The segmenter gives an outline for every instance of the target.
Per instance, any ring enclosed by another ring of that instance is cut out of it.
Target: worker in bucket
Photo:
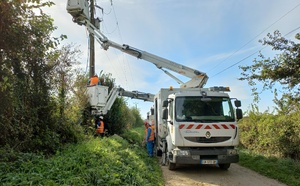
[[[149,157],[153,157],[153,153],[155,152],[153,152],[154,136],[154,132],[153,128],[152,128],[150,123],[148,123],[147,135],[146,139],[147,145],[147,149]]]
[[[97,74],[96,74],[90,78],[89,83],[90,86],[99,85],[101,85],[100,81]]]
[[[97,124],[97,129],[96,130],[97,134],[99,134],[102,138],[104,135],[104,127],[103,116],[100,116]]]

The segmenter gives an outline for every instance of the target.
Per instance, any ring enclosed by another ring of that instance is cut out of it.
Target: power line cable
[[[252,39],[245,44],[236,51],[229,56],[225,59],[219,63],[214,67],[209,71],[211,71],[212,70],[222,63],[228,59],[243,48],[244,47],[247,45],[268,29],[278,22],[287,15],[298,7],[300,6],[300,3],[296,5],[296,6],[286,13],[273,23],[261,32]],[[234,64],[228,67],[222,71],[221,71],[218,73],[212,76],[213,77],[217,75],[223,73],[221,72],[225,71],[230,68],[241,62],[250,57],[259,51],[256,51],[256,52],[250,55]],[[295,29],[286,34],[285,36],[289,34],[290,33],[294,32],[295,30],[299,29],[299,27]]]
[[[291,34],[292,33],[299,29],[300,29],[300,27],[298,27],[296,28],[284,35],[284,37]]]
[[[113,29],[114,30],[109,32],[107,27],[105,23],[106,22],[102,22],[104,19],[104,14],[107,15],[111,14],[112,10],[113,10],[112,5],[112,0],[111,2],[110,11],[107,13],[105,12],[103,8],[96,4],[96,8],[97,6],[100,10],[101,8],[102,17],[101,19],[102,25],[104,29],[105,30],[107,31],[103,32],[109,35],[113,33],[117,30],[118,26],[118,22],[116,20],[116,27]],[[120,73],[116,73],[116,71],[115,71],[117,68],[113,62],[112,61],[107,54],[107,52],[104,52],[108,60],[109,61],[110,61],[113,67],[114,75],[115,77],[116,75],[117,79],[122,79],[122,76],[121,78]],[[115,51],[117,50],[112,50],[115,55],[118,56],[117,52]],[[126,72],[123,73],[126,75]],[[127,79],[126,76],[125,79]],[[124,69],[123,67],[122,69]]]
[[[277,20],[274,22],[269,26],[262,31],[258,34],[252,39],[245,44],[241,47],[226,58],[213,67],[210,71],[209,69],[209,72],[216,68],[218,66],[222,63],[224,62],[238,52],[247,45],[253,41],[259,36],[264,33],[264,32],[270,28],[286,16],[291,12],[297,8],[299,5],[300,7],[300,3],[298,4],[293,8],[286,13]]]
[[[211,77],[214,77],[222,73],[230,68],[231,68],[236,65],[247,59],[260,51],[261,51],[267,47],[266,45],[265,47],[264,47],[257,51],[251,54],[239,61],[230,66],[216,74]],[[300,27],[298,27],[296,28],[284,35],[284,37],[294,32],[299,29],[300,29]]]
[[[128,68],[130,72],[129,73],[130,78],[132,83],[131,82],[131,86],[136,84],[134,83],[132,75],[133,74],[131,69],[132,69],[130,64],[129,63],[127,56],[126,57],[124,53],[122,53],[123,57],[126,59],[123,64],[124,64],[125,78],[127,86],[128,84],[126,73],[127,75],[126,70],[126,62],[128,67]],[[122,42],[123,43],[122,35],[121,34],[119,25],[115,10],[114,6],[111,0],[111,4],[115,19],[116,19],[116,23],[118,30],[118,32]]]

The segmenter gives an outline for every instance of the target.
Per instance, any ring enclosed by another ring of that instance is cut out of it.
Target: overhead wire
[[[121,39],[122,42],[122,37],[119,30],[120,30],[119,27],[118,20],[115,13],[112,1],[111,2],[111,10],[113,10],[109,12],[111,13],[112,11],[114,13],[114,17],[116,22],[116,26],[112,32],[108,33],[108,31],[107,27],[105,27],[107,31],[107,34],[111,34],[115,32],[117,29],[118,31],[119,36]],[[128,83],[126,74],[127,74],[126,72],[126,68],[125,67],[123,68],[122,69],[124,75],[125,83],[126,85],[124,86],[128,86]],[[114,56],[118,56],[119,53],[115,50],[113,50],[113,53],[116,55]],[[120,79],[122,79],[119,73],[116,73],[116,76],[119,76]],[[121,62],[123,65],[125,64]],[[118,58],[117,58],[118,60],[120,59]],[[115,63],[110,63],[113,64]],[[117,69],[116,67],[115,69]],[[123,57],[123,54],[122,55]],[[108,55],[107,56],[108,58]]]
[[[263,47],[259,50],[249,55],[241,60],[240,60],[237,62],[228,67],[216,74],[211,77],[214,77],[222,73],[232,67],[238,64],[252,56],[260,51],[261,51],[267,47],[266,45],[265,47]],[[285,33],[284,37],[287,36],[292,33],[299,29],[300,29],[300,27],[298,27],[292,30],[286,34]]]
[[[117,78],[121,78],[119,73],[118,73],[114,70],[117,69],[114,62],[113,64],[111,61],[112,61],[107,54],[107,52],[105,52],[105,54],[109,62],[110,61],[111,63],[109,64],[112,64],[114,72],[114,76],[117,76]],[[113,31],[108,32],[108,28],[106,26],[104,22],[103,23],[104,29],[106,30],[106,34],[110,35],[111,34],[112,34],[117,30],[118,26],[118,21],[115,15],[116,22],[116,26]],[[113,9],[113,7],[112,0],[111,1],[111,6],[110,6],[111,8],[109,12],[107,14],[104,9],[103,9],[99,6],[98,6],[96,1],[96,6],[101,8],[100,9],[102,10],[102,14],[101,21],[104,19],[103,14],[107,15],[111,14],[111,13]],[[122,70],[123,68],[123,72],[125,75],[125,80],[127,84],[126,70],[125,72],[123,67]],[[117,52],[114,50],[112,50],[115,55],[118,56]]]
[[[264,32],[270,28],[282,19],[294,10],[300,6],[300,3],[286,13],[274,22],[269,26],[262,31],[249,41],[237,50],[230,55],[215,66],[210,70],[210,71],[214,69],[222,63],[231,57],[238,52],[243,48],[254,40],[259,36],[264,33]],[[259,50],[254,53],[253,53],[239,61],[219,72],[213,75],[212,77],[214,77],[229,69],[247,59],[253,55],[257,53],[261,50],[265,48],[264,46],[263,48]],[[299,27],[295,29],[289,32],[289,33],[294,31],[298,29],[299,29]],[[288,35],[287,33],[286,35]]]
[[[125,61],[127,64],[128,68],[130,72],[128,73],[130,77],[129,77],[131,80],[131,86],[136,84],[134,82],[133,79],[132,74],[133,74],[131,70],[132,69],[130,64],[129,64],[127,56],[126,57],[124,53],[122,53],[122,56],[126,59]],[[123,41],[119,26],[119,24],[116,14],[115,9],[113,5],[112,0],[111,0],[111,4],[115,19],[116,19],[117,29],[118,27],[118,33],[120,37],[122,44],[123,42]],[[129,85],[128,83],[126,69],[126,64],[124,63],[123,62],[124,66],[124,71],[126,83],[129,88],[128,84]]]

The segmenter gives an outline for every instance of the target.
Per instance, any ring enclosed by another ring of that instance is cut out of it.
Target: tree
[[[132,127],[138,127],[143,125],[143,121],[141,117],[140,110],[135,107],[131,107],[130,112],[131,112],[133,116]]]
[[[54,152],[60,145],[65,135],[66,128],[59,124],[59,118],[56,114],[58,104],[52,94],[53,92],[50,76],[55,69],[52,63],[56,47],[64,36],[57,38],[50,36],[56,28],[53,24],[53,20],[41,10],[44,6],[52,6],[52,2],[41,3],[39,0],[23,1],[17,0],[0,1],[0,33],[1,37],[0,42],[0,95],[1,99],[0,114],[0,127],[2,131],[0,138],[0,146],[9,146],[22,151],[39,151]],[[40,10],[39,13],[35,13],[35,9]]]
[[[250,111],[248,120],[242,120],[240,124],[241,134],[241,140],[245,147],[259,152],[265,154],[275,154],[283,157],[287,157],[295,159],[299,159],[300,155],[300,150],[299,146],[300,138],[300,126],[299,122],[300,100],[300,44],[284,38],[281,35],[279,31],[275,31],[274,35],[268,34],[267,37],[260,41],[264,45],[271,46],[274,51],[278,52],[273,59],[265,57],[262,53],[259,54],[259,60],[255,59],[253,65],[249,66],[239,67],[243,70],[241,80],[247,80],[249,85],[253,87],[252,90],[255,96],[255,101],[259,100],[259,94],[257,90],[257,82],[263,83],[263,90],[272,90],[275,97],[273,101],[277,106],[276,111],[277,111],[276,115],[267,113],[262,114]],[[282,96],[279,98],[278,92],[277,88],[282,90]],[[296,39],[300,41],[300,33],[296,34]]]
[[[283,97],[291,99],[299,100],[300,98],[300,44],[282,37],[279,31],[275,31],[273,35],[269,33],[265,39],[259,41],[264,45],[271,46],[274,51],[280,52],[272,59],[269,57],[265,57],[261,52],[259,55],[260,60],[256,59],[254,60],[254,64],[250,66],[241,66],[242,71],[242,76],[239,80],[247,80],[249,85],[253,87],[253,92],[257,100],[259,96],[256,88],[257,82],[263,83],[263,90],[277,90],[273,87],[278,84],[282,87],[283,93]],[[300,32],[294,37],[298,40],[300,40]]]
[[[78,76],[77,70],[74,66],[79,64],[78,58],[79,60],[81,52],[77,47],[76,47],[72,44],[68,44],[59,49],[55,50],[52,54],[52,59],[49,64],[50,65],[52,69],[51,74],[49,74],[50,80],[52,85],[51,89],[58,99],[59,108],[59,112],[60,118],[64,119],[66,115],[65,111],[66,105],[67,101],[68,103],[68,98],[70,99],[71,98],[66,95],[70,94],[73,89],[75,82],[77,74]]]

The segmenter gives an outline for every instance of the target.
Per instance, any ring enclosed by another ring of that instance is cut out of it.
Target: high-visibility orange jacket
[[[96,132],[100,134],[104,133],[104,122],[102,121],[100,121],[100,124],[97,129]]]
[[[153,125],[151,125],[151,129],[152,129],[154,133],[155,130],[155,126]]]
[[[147,136],[146,141],[153,141],[154,139],[154,129],[153,131],[152,127],[148,127],[147,132]]]
[[[98,77],[96,76],[92,76],[94,77],[91,77],[90,81],[90,85],[98,85],[99,81],[100,82]]]

